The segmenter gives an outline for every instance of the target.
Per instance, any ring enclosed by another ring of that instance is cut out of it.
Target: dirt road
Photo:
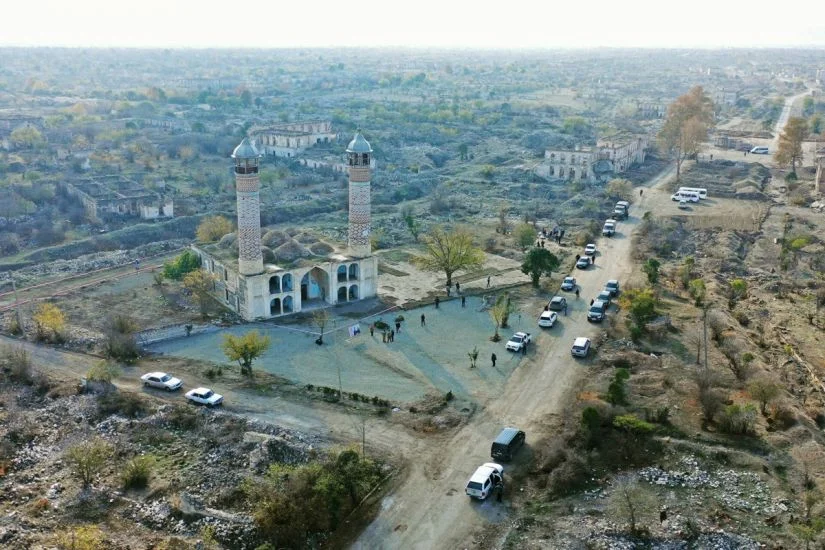
[[[516,426],[526,431],[528,444],[549,435],[543,432],[544,419],[550,414],[559,413],[566,393],[573,387],[583,368],[582,361],[572,358],[569,349],[577,336],[595,337],[599,329],[586,321],[586,310],[590,301],[609,279],[625,280],[633,268],[630,259],[631,235],[644,213],[646,198],[642,197],[631,209],[631,218],[620,223],[614,238],[602,238],[597,243],[599,252],[595,265],[586,270],[575,273],[581,288],[581,299],[576,300],[572,293],[567,296],[572,306],[567,317],[562,316],[551,332],[555,337],[539,351],[541,358],[513,373],[499,396],[482,404],[481,412],[451,437],[435,442],[420,440],[406,454],[410,462],[409,475],[397,491],[385,498],[379,515],[362,534],[353,547],[360,549],[426,549],[463,547],[488,522],[499,522],[507,519],[507,495],[502,505],[491,499],[483,502],[471,501],[464,495],[464,485],[476,467],[491,460],[489,453],[491,442],[504,425]],[[675,175],[675,168],[670,168],[649,182],[648,186],[659,186]]]
[[[782,111],[776,123],[773,132],[775,137],[770,141],[769,150],[772,158],[775,153],[778,149],[779,137],[788,121],[794,108],[794,103],[804,97],[812,93],[812,89],[807,89],[805,92],[786,98]]]

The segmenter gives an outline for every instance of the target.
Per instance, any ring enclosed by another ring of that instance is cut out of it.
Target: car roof
[[[576,279],[572,276],[568,276],[563,280],[574,280]]]
[[[584,337],[577,337],[575,340],[573,345],[578,347],[580,346],[584,346],[589,340],[588,338]]]
[[[515,333],[514,332],[513,336],[526,336],[527,334],[528,333],[521,331],[519,331]]]
[[[551,300],[551,302],[559,302],[564,300],[566,299],[562,296],[554,296]]]
[[[510,427],[505,427],[499,434],[493,443],[507,444],[517,435],[520,430],[516,428]]]
[[[472,482],[483,483],[491,476],[492,472],[498,470],[494,467],[490,465],[494,463],[486,463],[481,466],[479,466],[473,474],[470,480]]]
[[[211,391],[209,388],[202,387],[191,389],[189,393],[205,393]]]
[[[157,371],[153,372],[150,372],[143,375],[147,377],[152,376],[159,377],[159,378],[164,376],[168,373]]]
[[[596,299],[591,307],[591,308],[598,307],[604,308],[607,304],[606,301],[600,300]]]
[[[550,317],[557,316],[557,314],[553,311],[543,311],[540,316],[541,317]]]
[[[609,285],[618,285],[618,280],[608,280],[606,284]]]
[[[588,243],[586,246],[586,248],[590,247],[594,247],[595,249],[595,243]]]

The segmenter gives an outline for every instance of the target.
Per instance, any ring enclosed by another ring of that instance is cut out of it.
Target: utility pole
[[[22,334],[23,330],[23,323],[22,316],[20,308],[20,304],[16,287],[16,283],[13,274],[11,280],[13,290],[17,320],[18,329]]]
[[[704,351],[704,366],[706,372],[708,368],[708,350],[707,327],[707,318],[709,307],[708,305],[705,305],[703,309],[703,329]]]

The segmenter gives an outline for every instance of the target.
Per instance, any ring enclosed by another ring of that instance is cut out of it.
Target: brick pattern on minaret
[[[368,257],[371,253],[371,158],[372,150],[359,131],[348,147],[347,152],[349,175],[349,212],[348,245],[350,254],[359,258]]]
[[[258,160],[260,155],[252,144],[245,138],[234,151],[232,156],[235,160],[235,169],[238,229],[237,238],[239,251],[238,270],[241,275],[251,275],[263,273],[263,261],[261,245],[260,200],[259,192],[260,186],[258,170]]]
[[[239,273],[246,275],[256,274],[263,272],[263,260],[261,248],[260,202],[259,191],[259,174],[236,174],[237,209],[238,225]]]

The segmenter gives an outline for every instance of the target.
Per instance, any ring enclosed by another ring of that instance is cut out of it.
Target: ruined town
[[[458,47],[394,42],[269,46],[262,31],[249,30],[252,41],[177,48],[164,42],[96,42],[92,28],[115,21],[84,0],[71,21],[89,20],[87,41],[21,42],[0,37],[0,548],[41,550],[512,549],[825,549],[825,41],[791,47],[737,42],[723,48],[651,42],[639,48],[599,41],[577,45]],[[289,8],[296,30],[340,36],[298,8]],[[158,21],[157,37],[190,32]],[[364,40],[382,36],[365,24]]]

